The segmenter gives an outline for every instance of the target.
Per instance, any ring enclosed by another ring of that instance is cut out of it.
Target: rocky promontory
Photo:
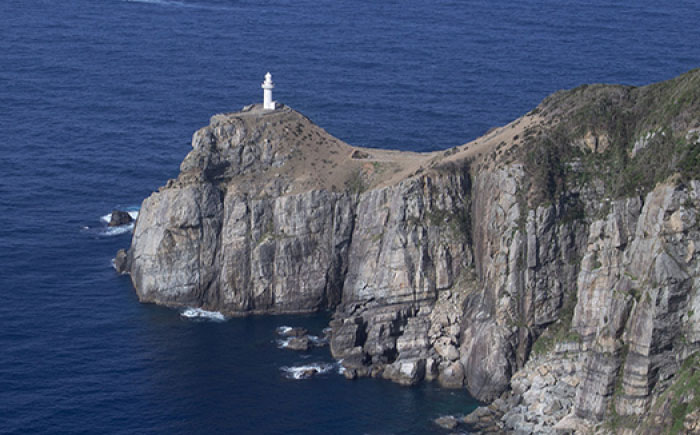
[[[695,70],[667,82],[641,87],[594,85],[554,93],[528,114],[465,145],[434,153],[413,153],[353,147],[332,136],[298,112],[284,105],[270,112],[255,104],[235,113],[216,115],[192,137],[192,150],[182,162],[179,176],[143,201],[129,250],[119,254],[118,268],[129,273],[139,300],[171,306],[192,306],[233,315],[306,312],[334,309],[329,346],[334,357],[343,361],[346,377],[377,376],[408,385],[433,380],[448,388],[466,388],[475,398],[492,403],[461,423],[475,429],[525,433],[648,431],[669,427],[689,431],[699,428],[700,266],[700,71]]]

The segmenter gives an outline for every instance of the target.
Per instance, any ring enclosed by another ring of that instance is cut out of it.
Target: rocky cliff
[[[346,377],[378,376],[408,385],[432,379],[446,387],[465,388],[478,399],[494,403],[465,418],[466,424],[481,430],[526,432],[656,430],[661,426],[693,431],[698,425],[697,353],[700,347],[699,297],[700,249],[700,71],[693,71],[671,81],[640,88],[596,85],[555,93],[527,115],[472,142],[443,152],[419,154],[352,147],[333,137],[288,106],[270,112],[253,105],[237,113],[213,116],[209,125],[193,134],[192,149],[181,165],[180,175],[143,202],[129,251],[118,253],[117,268],[129,273],[140,300],[174,306],[196,306],[231,314],[305,312],[333,308],[331,354],[344,362]]]

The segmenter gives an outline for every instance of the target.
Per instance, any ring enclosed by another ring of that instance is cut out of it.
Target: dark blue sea
[[[446,413],[467,413],[478,404],[464,391],[442,390],[431,384],[409,389],[381,380],[347,381],[338,374],[325,347],[304,355],[277,348],[275,329],[281,325],[304,326],[317,333],[327,324],[328,313],[303,317],[256,317],[218,321],[191,321],[178,311],[138,303],[127,277],[118,276],[110,265],[116,250],[130,245],[129,231],[108,231],[102,218],[115,207],[137,209],[143,199],[177,173],[193,132],[216,113],[235,110],[262,99],[260,84],[266,71],[274,73],[276,99],[300,111],[334,135],[354,145],[424,151],[448,148],[472,139],[527,112],[551,92],[585,83],[610,82],[637,85],[668,79],[700,65],[700,6],[696,1],[505,1],[141,0],[1,0],[0,11],[0,433],[253,433],[394,434],[441,433],[431,420]],[[285,368],[314,364],[330,368],[323,374],[307,380],[289,379]]]

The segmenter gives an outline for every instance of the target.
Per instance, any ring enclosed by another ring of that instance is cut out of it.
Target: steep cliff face
[[[289,110],[266,114],[251,109],[237,117],[215,116],[210,126],[194,134],[192,151],[182,164],[180,176],[143,202],[140,223],[135,229],[129,259],[132,281],[141,300],[172,305],[197,305],[232,313],[310,311],[337,304],[340,296],[353,224],[355,202],[348,192],[335,192],[322,188],[322,182],[305,191],[292,192],[293,185],[284,181],[296,174],[283,170],[286,162],[293,162],[300,146],[294,139],[302,134],[311,135],[320,133],[306,118]],[[342,144],[330,143],[330,151]]]
[[[482,401],[499,400],[468,423],[490,414],[491,429],[545,432],[558,429],[614,429],[623,425],[651,428],[681,404],[690,416],[697,390],[682,397],[670,396],[683,363],[700,348],[698,253],[700,246],[700,141],[700,72],[693,71],[672,81],[647,87],[591,86],[554,94],[529,114],[470,143],[444,152],[422,154],[354,148],[337,140],[289,107],[267,112],[255,105],[235,114],[217,115],[192,138],[193,149],[183,162],[180,175],[143,202],[125,264],[140,300],[175,306],[199,306],[231,314],[304,312],[334,307],[330,352],[344,363],[346,377],[378,376],[408,385],[431,379],[446,387],[465,388]],[[653,409],[656,420],[643,419]]]
[[[551,346],[536,354],[511,380],[512,390],[507,397],[508,403],[501,411],[500,419],[504,430],[524,430],[539,433],[556,433],[556,430],[613,431],[637,426],[654,427],[653,422],[643,421],[649,410],[657,409],[665,391],[673,384],[684,361],[698,349],[697,324],[693,308],[697,302],[698,264],[696,249],[699,228],[696,219],[699,182],[692,181],[683,186],[672,183],[659,185],[643,199],[637,198],[612,201],[608,214],[591,222],[576,284],[577,300],[570,327],[559,328],[554,337],[544,333],[539,339]],[[677,404],[692,402],[699,392],[691,388],[689,396],[677,399]]]
[[[468,299],[465,312],[467,318],[462,346],[463,363],[466,368],[468,388],[478,397],[487,400],[497,397],[508,385],[511,375],[525,364],[532,344],[543,328],[557,320],[562,309],[571,302],[578,266],[577,261],[583,246],[583,223],[561,218],[568,212],[565,205],[551,205],[528,209],[524,190],[526,175],[521,164],[514,164],[503,168],[478,174],[475,178],[474,235],[474,247],[480,290]]]
[[[581,335],[583,350],[588,351],[590,363],[582,370],[582,383],[577,395],[574,409],[576,416],[600,420],[611,412],[621,416],[642,415],[649,407],[656,387],[669,383],[686,357],[698,349],[698,320],[693,314],[700,269],[696,248],[700,234],[696,216],[699,205],[700,183],[692,181],[683,187],[674,183],[658,186],[646,196],[642,208],[639,199],[616,202],[605,220],[595,221],[592,226],[578,284],[580,301],[575,312],[572,328]],[[600,308],[594,312],[591,306]]]
[[[439,368],[432,344],[438,336],[429,334],[432,323],[430,315],[440,292],[452,288],[468,270],[472,259],[468,241],[469,229],[465,225],[465,216],[468,212],[470,184],[467,167],[436,171],[432,174],[408,179],[394,186],[370,191],[360,196],[348,270],[344,284],[343,301],[332,324],[331,351],[336,358],[342,358],[350,376],[371,374],[380,375],[407,384],[419,383],[426,375],[426,362],[432,357],[427,376],[436,375]],[[454,353],[458,332],[454,328],[447,336]],[[445,323],[449,330],[450,323],[448,318]]]
[[[560,431],[604,432],[639,430],[646,432],[696,430],[700,391],[694,374],[699,347],[695,314],[698,284],[698,178],[700,75],[696,70],[669,82],[642,88],[608,87],[586,87],[549,97],[537,110],[549,120],[544,130],[533,132],[522,158],[527,174],[522,184],[523,200],[530,210],[525,224],[527,240],[522,270],[526,277],[533,265],[544,265],[546,277],[555,277],[559,284],[545,283],[533,292],[536,299],[544,300],[560,287],[565,299],[554,316],[540,323],[528,361],[511,379],[511,390],[489,408],[482,408],[466,420],[478,427],[484,415],[498,430],[549,433]],[[562,237],[558,241],[537,231],[550,221]],[[541,259],[540,245],[560,254]],[[544,218],[555,211],[553,219]]]

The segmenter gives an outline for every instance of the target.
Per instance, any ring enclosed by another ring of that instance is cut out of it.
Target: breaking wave
[[[100,232],[99,230],[99,235],[104,236],[116,236],[130,232],[132,232],[134,228],[134,222],[124,225],[113,227],[106,226],[108,225],[111,219],[112,213],[108,213],[100,217],[100,220],[105,226]],[[130,207],[125,210],[135,221],[138,217],[139,213],[139,209],[136,207]],[[89,227],[84,227],[84,229],[89,230]]]
[[[285,339],[279,339],[275,340],[276,343],[278,348],[282,349],[287,348],[291,339],[292,338],[287,338]]]
[[[100,235],[107,236],[115,236],[127,233],[133,231],[134,225],[132,222],[131,224],[114,227],[109,227],[100,232]]]
[[[200,308],[186,308],[181,312],[181,316],[185,318],[193,320],[222,322],[226,320],[226,317],[222,313],[214,311],[210,311],[204,310]]]
[[[339,372],[339,364],[335,363],[331,363],[317,362],[318,363],[313,363],[296,366],[287,367],[287,366],[280,367],[280,369],[283,373],[284,377],[288,379],[298,380],[307,379],[313,376],[323,374],[329,373],[335,370]]]
[[[328,344],[328,339],[324,337],[320,337],[315,335],[305,334],[299,337],[293,336],[287,336],[295,328],[290,326],[283,325],[276,328],[276,332],[278,335],[284,337],[274,340],[278,348],[282,349],[287,348],[291,340],[297,338],[306,337],[314,347],[320,347],[324,346]]]
[[[281,326],[276,329],[276,330],[279,335],[285,335],[289,333],[293,328],[290,326]]]
[[[326,339],[315,336],[309,335],[306,336],[314,347],[321,347],[327,344],[328,342]],[[290,338],[285,338],[274,340],[278,348],[283,349],[288,347],[291,340],[298,337],[288,337]]]
[[[327,338],[320,337],[313,335],[308,335],[309,340],[316,346],[318,347],[326,345],[328,342]]]

